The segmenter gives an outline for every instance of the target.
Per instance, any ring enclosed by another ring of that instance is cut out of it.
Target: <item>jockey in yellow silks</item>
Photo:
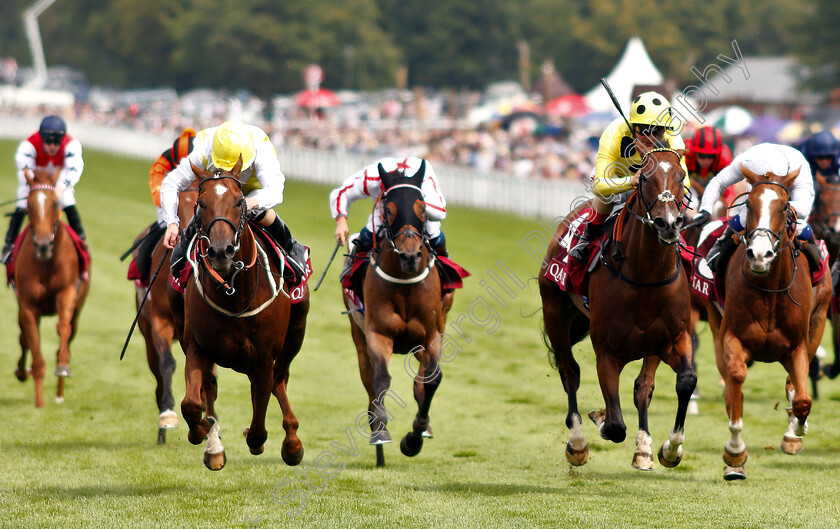
[[[621,194],[638,186],[638,174],[643,158],[636,148],[633,137],[635,132],[636,140],[650,148],[666,148],[677,150],[686,148],[683,139],[671,127],[672,118],[670,102],[658,92],[649,91],[641,94],[632,101],[629,122],[633,128],[632,132],[623,118],[617,118],[608,126],[600,138],[595,169],[592,179],[593,196],[592,205],[593,210],[587,220],[583,235],[570,253],[571,257],[580,262],[586,262],[589,244],[601,234],[602,227],[616,203],[621,200]],[[688,189],[690,182],[684,159],[681,159],[681,166],[685,174],[684,186]]]

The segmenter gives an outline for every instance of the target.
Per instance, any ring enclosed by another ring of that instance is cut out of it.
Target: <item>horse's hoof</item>
[[[281,456],[285,464],[289,466],[295,466],[299,464],[302,460],[304,456],[304,450],[302,445],[298,452],[294,453],[287,450],[285,446],[281,450]]]
[[[699,408],[698,404],[696,400],[690,400],[687,409],[687,414],[690,415],[699,415]]]
[[[731,466],[725,466],[723,478],[727,481],[742,480],[746,479],[745,470],[743,466],[739,466],[735,467]]]
[[[783,452],[789,455],[796,455],[800,453],[803,449],[803,443],[801,437],[794,437],[784,436],[781,444],[781,448]]]
[[[380,431],[373,432],[369,442],[370,445],[378,445],[393,442],[389,432],[386,430],[378,430]]]
[[[646,471],[652,471],[655,469],[655,465],[652,454],[640,452],[636,452],[632,461],[631,466],[637,470]],[[661,462],[661,455],[660,460]]]
[[[674,461],[668,461],[664,456],[663,447],[660,447],[657,455],[659,461],[664,467],[671,468],[678,466],[683,456],[679,453]]]
[[[211,470],[216,471],[220,470],[225,467],[226,461],[226,456],[224,451],[215,454],[211,454],[206,452],[204,454],[204,463],[207,468]]]
[[[823,365],[821,369],[822,373],[830,379],[835,379],[840,373],[840,366],[833,364],[826,364],[828,365]]]
[[[18,369],[15,370],[15,375],[17,379],[21,382],[25,382],[28,378],[28,377],[31,373],[31,369],[27,368],[22,370],[18,368]]]
[[[55,374],[56,377],[72,377],[72,372],[69,365],[60,365],[56,367]]]
[[[606,414],[604,408],[599,410],[593,410],[589,412],[588,416],[596,426],[600,429],[604,423]]]
[[[586,445],[581,449],[577,450],[572,447],[570,443],[567,442],[566,447],[565,456],[567,460],[571,465],[576,466],[581,466],[585,464],[588,460],[589,454],[588,446]]]
[[[420,435],[424,438],[432,439],[434,437],[433,432],[430,425],[427,425],[425,429],[422,431]]]
[[[63,404],[65,400],[63,396],[56,396],[55,399],[55,403],[58,404]]]
[[[728,451],[729,450],[725,447],[723,455],[723,459],[726,464],[730,467],[742,467],[748,459],[748,453],[746,449],[741,454],[734,454]]]
[[[170,409],[171,410],[166,410],[159,415],[159,429],[174,429],[179,427],[179,423],[178,418],[176,412]]]
[[[401,439],[400,446],[401,452],[408,457],[413,457],[419,454],[422,449],[423,443],[423,436],[416,434],[413,432],[409,432]]]

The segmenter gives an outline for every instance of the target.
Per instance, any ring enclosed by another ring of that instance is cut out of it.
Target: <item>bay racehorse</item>
[[[748,361],[780,362],[787,372],[786,394],[790,403],[788,428],[783,437],[782,450],[791,455],[801,451],[812,402],[807,387],[809,365],[823,334],[832,287],[829,275],[812,288],[807,258],[794,248],[797,215],[790,205],[789,188],[799,173],[799,168],[786,175],[756,175],[743,166],[741,171],[752,187],[747,199],[746,231],[741,244],[728,262],[725,279],[726,297],[722,316],[714,307],[709,306],[709,322],[714,338],[718,369],[725,383],[725,399],[729,422],[730,438],[725,444],[723,458],[727,466],[723,477],[728,480],[745,479],[744,464],[749,456],[743,438],[743,385],[746,378]]]
[[[291,408],[287,394],[290,363],[302,347],[309,304],[309,292],[305,287],[300,303],[291,305],[287,285],[283,280],[283,272],[268,255],[268,250],[249,225],[247,207],[239,180],[242,164],[241,158],[230,171],[209,172],[192,165],[192,169],[197,176],[199,192],[195,214],[198,230],[196,240],[197,252],[193,262],[193,280],[188,283],[183,297],[172,288],[168,291],[180,341],[186,355],[185,367],[186,393],[181,405],[182,416],[189,426],[188,441],[197,445],[207,438],[204,459],[205,465],[213,471],[224,467],[227,458],[219,438],[220,428],[217,418],[210,414],[217,392],[214,364],[246,374],[250,380],[253,415],[250,426],[243,431],[251,454],[262,454],[267,436],[265,417],[271,394],[275,396],[281,406],[286,434],[280,454],[287,465],[297,465],[303,459],[303,445],[297,435],[299,423]],[[202,418],[202,391],[208,405],[207,414]]]
[[[815,201],[814,208],[810,222],[813,228],[815,237],[825,241],[829,254],[829,261],[834,269],[840,257],[840,184],[827,182],[819,173],[814,173],[815,179],[819,181],[819,192]],[[822,366],[822,373],[832,379],[840,375],[840,312],[832,308],[831,319],[833,334],[833,341],[835,357],[833,363]],[[812,366],[811,374],[813,379],[814,375]]]
[[[676,382],[678,405],[674,427],[657,454],[663,466],[674,467],[681,461],[686,412],[697,377],[691,365],[690,310],[688,282],[676,244],[683,221],[680,210],[684,194],[684,173],[679,164],[684,151],[649,148],[637,141],[636,146],[644,154],[638,186],[627,201],[614,231],[621,244],[621,252],[606,250],[588,280],[588,311],[580,296],[561,291],[547,276],[548,267],[543,267],[539,276],[545,333],[568,398],[566,425],[572,432],[566,447],[566,458],[572,465],[583,465],[589,454],[578,408],[577,393],[580,383],[580,368],[572,353],[572,346],[590,333],[595,353],[598,377],[606,408],[589,414],[597,426],[602,438],[621,443],[627,435],[618,395],[619,375],[625,365],[634,360],[644,359],[641,372],[635,381],[634,400],[640,421],[632,467],[642,470],[654,469],[647,413],[654,387],[654,374],[661,358],[677,373]],[[568,228],[561,222],[548,249],[545,263],[554,257]]]
[[[70,345],[76,333],[81,310],[89,290],[89,276],[83,276],[80,270],[80,259],[68,228],[60,219],[59,200],[55,186],[60,170],[50,173],[43,169],[36,169],[34,176],[26,169],[26,177],[30,190],[27,201],[30,224],[26,233],[21,238],[14,259],[14,272],[13,283],[19,306],[20,342],[22,353],[15,373],[19,380],[26,381],[29,371],[26,367],[27,350],[32,352],[31,373],[35,381],[36,407],[44,407],[43,382],[46,368],[41,349],[39,327],[41,316],[58,315],[57,327],[60,343],[57,355],[57,365],[55,373],[58,378],[56,402],[63,403],[64,379],[72,375],[69,365],[70,359]]]
[[[425,161],[413,176],[406,176],[402,171],[386,172],[381,164],[378,168],[384,191],[376,204],[384,222],[384,237],[377,239],[377,245],[372,252],[363,284],[365,315],[351,309],[351,302],[345,295],[345,304],[350,312],[351,332],[357,351],[361,378],[369,397],[368,418],[370,429],[370,444],[377,447],[377,465],[384,466],[383,444],[392,442],[386,423],[392,415],[387,409],[386,396],[405,406],[401,399],[390,389],[391,378],[388,368],[392,354],[407,354],[419,360],[419,371],[414,374],[414,395],[418,408],[411,430],[401,439],[400,448],[405,456],[415,456],[421,451],[424,439],[432,437],[429,414],[432,399],[441,381],[440,357],[447,314],[453,303],[454,293],[441,294],[441,279],[424,232],[425,206],[421,189],[425,168]]]
[[[139,309],[148,290],[148,298],[143,306],[138,319],[138,326],[145,340],[148,365],[155,378],[156,383],[155,398],[159,410],[158,427],[158,444],[166,443],[166,430],[179,427],[178,417],[174,409],[174,398],[172,392],[172,379],[176,365],[171,349],[172,343],[176,336],[175,323],[170,306],[168,293],[171,270],[166,261],[159,269],[159,274],[148,288],[140,283],[135,281],[136,304]],[[194,205],[198,194],[198,188],[190,188],[180,193],[179,198],[178,213],[181,225],[186,226],[193,216]],[[152,264],[156,265],[169,256],[161,237],[152,250],[151,259]],[[211,400],[208,414],[215,416]],[[147,235],[147,228],[138,236],[138,240]],[[134,257],[137,258],[138,249],[134,249]]]

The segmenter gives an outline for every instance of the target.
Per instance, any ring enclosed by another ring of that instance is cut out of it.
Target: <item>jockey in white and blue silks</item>
[[[405,158],[384,158],[365,167],[348,178],[330,194],[330,211],[336,222],[336,241],[344,246],[349,230],[346,219],[350,204],[357,200],[369,197],[376,201],[383,190],[377,165],[381,164],[386,172],[401,170],[408,176],[416,174],[424,160],[415,156]],[[435,172],[430,162],[426,159],[424,176],[421,189],[425,203],[426,220],[424,230],[433,249],[440,255],[448,256],[445,244],[445,237],[441,229],[441,222],[446,216],[446,203],[439,186]],[[359,251],[367,251],[373,246],[373,234],[378,233],[382,226],[381,214],[377,211],[369,216],[366,226],[362,229],[356,242]]]
[[[773,174],[781,177],[799,168],[799,173],[789,190],[790,204],[796,213],[797,219],[796,234],[799,239],[805,241],[813,241],[813,234],[807,220],[810,215],[815,196],[814,183],[809,163],[800,151],[788,146],[770,143],[762,143],[748,149],[733,160],[731,164],[720,171],[708,184],[702,198],[699,212],[694,218],[695,222],[699,221],[703,223],[709,220],[715,203],[727,187],[744,179],[741,166],[758,175]],[[728,228],[710,251],[707,261],[716,259],[722,240],[731,240],[732,230],[739,232],[744,230],[746,215],[746,200],[738,213],[730,219]],[[819,250],[816,244],[809,244],[802,249],[811,263],[819,263]]]

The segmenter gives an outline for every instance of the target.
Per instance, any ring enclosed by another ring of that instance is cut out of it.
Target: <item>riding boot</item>
[[[165,232],[166,225],[160,222],[156,222],[149,226],[149,231],[140,244],[137,249],[137,256],[136,260],[138,269],[144,279],[149,279],[149,274],[151,270],[151,265],[152,254],[158,242]]]
[[[71,205],[64,208],[64,212],[66,213],[68,222],[70,226],[83,241],[86,241],[86,235],[77,209],[75,205]]]
[[[446,246],[446,241],[444,233],[441,231],[439,235],[429,241],[432,248],[436,254],[445,257],[449,257],[449,255]]]
[[[178,276],[186,263],[186,254],[188,246],[197,233],[198,228],[194,217],[188,224],[186,228],[181,231],[179,241],[173,249],[170,261],[170,264],[173,276]]]
[[[26,210],[22,208],[17,208],[11,215],[9,226],[5,239],[5,243],[0,256],[0,262],[7,264],[11,257],[14,247],[21,225],[26,214]]]
[[[340,274],[340,278],[343,279],[350,272],[358,254],[363,253],[369,253],[372,248],[373,242],[372,232],[366,228],[363,228],[357,236],[352,241],[348,240],[348,246],[350,247],[350,251],[345,260],[343,268]]]
[[[306,264],[308,257],[308,253],[305,247],[293,238],[288,227],[280,217],[276,216],[274,222],[265,228],[266,230],[284,250],[287,255],[289,264],[295,272],[295,276],[300,280],[304,277]]]
[[[731,238],[735,232],[728,224],[723,233],[715,242],[708,252],[706,259],[709,268],[713,270],[716,276],[726,271],[721,269],[728,261],[728,259],[737,247],[737,243]]]
[[[587,256],[588,258],[589,245],[601,235],[603,230],[603,224],[596,224],[590,221],[585,226],[583,234],[569,254],[575,261],[586,264]]]
[[[820,268],[821,258],[819,247],[813,235],[808,241],[800,245],[802,253],[806,256],[811,273],[815,272]]]

